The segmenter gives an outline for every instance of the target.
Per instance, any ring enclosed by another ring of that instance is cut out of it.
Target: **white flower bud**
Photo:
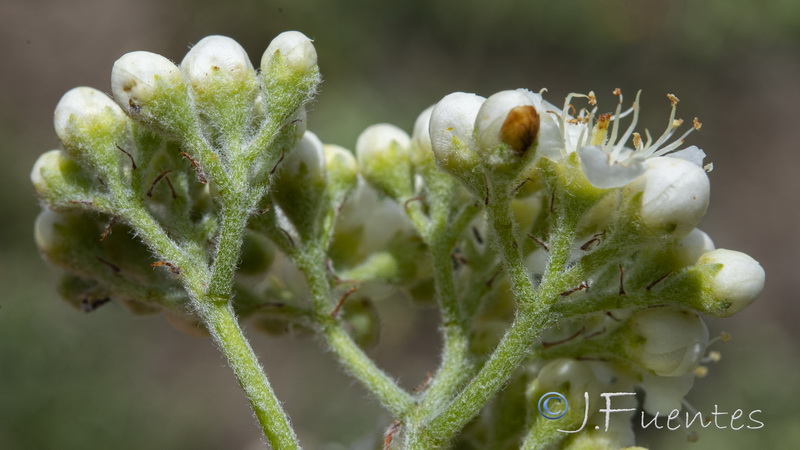
[[[526,396],[531,404],[536,405],[545,398],[548,403],[542,405],[546,410],[557,414],[560,410],[565,413],[561,423],[570,424],[581,424],[583,417],[583,412],[586,407],[584,393],[588,393],[589,398],[596,398],[600,392],[600,386],[590,367],[583,362],[566,358],[559,358],[548,363],[539,371],[537,379],[529,385],[526,391]],[[554,391],[566,397],[568,406],[552,395],[544,396]]]
[[[183,81],[180,71],[176,65],[166,58],[154,53],[143,51],[136,51],[124,55],[115,62],[112,70],[111,81],[114,98],[119,106],[128,114],[137,113],[141,105],[145,105],[165,93],[163,87],[168,86],[182,85]]]
[[[473,138],[474,123],[480,108],[486,98],[471,94],[458,92],[447,95],[435,105],[430,118],[429,130],[432,147],[438,165],[443,169],[454,174],[463,174],[478,165],[478,155],[474,152],[475,144]]]
[[[66,226],[66,222],[63,215],[46,208],[40,212],[35,221],[34,228],[34,233],[35,243],[42,253],[46,254],[50,254],[58,249],[63,239],[58,234],[57,226]]]
[[[519,229],[527,233],[532,227],[542,210],[543,199],[539,196],[529,196],[524,198],[516,198],[512,200],[512,210],[514,215],[515,221],[518,225]]]
[[[317,231],[319,214],[326,199],[324,194],[327,182],[326,161],[323,151],[323,144],[314,133],[307,131],[279,165],[272,193],[273,198],[303,240],[310,239]]]
[[[709,200],[710,186],[706,172],[695,164],[683,159],[667,157],[656,157],[646,161],[647,168],[644,174],[627,186],[628,192],[642,192],[641,218],[645,225],[654,228],[663,229],[678,237],[687,235],[699,222],[706,212]]]
[[[631,420],[632,413],[623,413],[615,412],[622,409],[620,399],[614,399],[614,409],[615,414],[609,421],[608,431],[605,430],[605,413],[596,413],[590,418],[585,430],[568,438],[562,448],[564,450],[585,450],[608,449],[643,450],[647,450],[643,447],[634,447],[635,437]]]
[[[208,36],[199,41],[186,55],[180,65],[180,70],[195,90],[202,90],[221,75],[236,79],[240,79],[244,81],[255,80],[255,73],[251,62],[244,48],[233,39],[223,36]]]
[[[747,254],[735,251],[723,249],[717,249],[704,254],[697,262],[698,265],[721,264],[722,268],[711,277],[710,288],[714,296],[729,304],[721,315],[728,316],[736,313],[748,306],[758,297],[764,288],[765,280],[765,272],[759,263]]]
[[[354,177],[355,177],[358,172],[358,164],[352,153],[348,150],[340,146],[331,144],[324,144],[323,149],[327,166],[329,170],[335,166],[338,170],[345,170]]]
[[[85,132],[80,129],[85,129],[93,132],[96,124],[101,124],[101,128],[108,130],[125,124],[126,117],[117,105],[105,94],[95,89],[87,87],[78,87],[70,90],[63,96],[57,105],[54,114],[54,128],[59,138],[65,145],[70,146],[78,136]]]
[[[52,172],[59,172],[61,163],[67,157],[62,150],[51,150],[39,156],[34,165],[30,175],[31,182],[39,195],[43,195],[48,190],[48,186],[44,176],[43,175],[43,171]]]
[[[404,198],[410,196],[413,191],[413,182],[409,151],[411,144],[411,140],[407,133],[392,124],[377,124],[369,127],[362,132],[356,141],[356,156],[365,179],[379,190],[396,199]]]
[[[349,190],[355,185],[359,169],[358,163],[352,153],[348,150],[342,147],[336,145],[324,144],[323,149],[330,188],[338,190]]]
[[[675,251],[675,255],[680,265],[685,267],[696,263],[702,255],[715,249],[714,243],[706,233],[696,228],[678,242]]]
[[[486,151],[496,148],[500,144],[508,145],[514,153],[519,156],[525,154],[537,138],[540,124],[539,114],[534,105],[541,99],[526,89],[518,89],[498,92],[489,97],[480,107],[475,122],[475,130],[479,147]]]
[[[367,255],[385,249],[389,242],[399,233],[411,228],[408,219],[400,205],[389,198],[380,196],[372,186],[365,182],[363,178],[358,177],[356,186],[347,198],[337,218],[336,233],[356,236],[354,243],[359,249],[361,254]]]
[[[81,169],[77,162],[64,151],[60,150],[51,150],[39,156],[30,174],[31,181],[38,195],[51,207],[57,208],[71,201],[76,201],[90,197],[92,185],[96,184],[94,179]]]
[[[309,178],[325,177],[325,157],[323,151],[323,145],[320,139],[312,132],[306,131],[303,136],[297,143],[295,148],[286,156],[285,160],[281,165],[281,170],[282,176]]]
[[[703,356],[708,343],[708,330],[702,319],[694,312],[672,309],[664,307],[641,310],[635,313],[630,320],[629,326],[633,336],[626,340],[629,355],[643,367],[658,375],[671,377],[684,375],[695,367]]]
[[[261,68],[262,72],[267,72],[268,67],[271,62],[274,55],[279,54],[283,62],[290,70],[301,73],[307,73],[313,71],[317,64],[317,53],[311,39],[310,39],[302,33],[297,31],[288,31],[280,34],[274,38],[263,55],[261,61]]]
[[[594,387],[597,381],[591,368],[581,361],[565,358],[560,358],[546,364],[539,373],[538,380],[542,387],[557,387],[567,383],[569,384],[569,393],[570,397],[583,397],[583,393],[587,387]]]
[[[369,163],[371,159],[379,158],[387,153],[391,151],[392,147],[404,150],[410,148],[411,140],[406,132],[391,124],[377,124],[369,127],[362,132],[357,139],[356,148],[356,154],[359,164],[364,165]]]
[[[430,106],[419,115],[415,122],[412,134],[411,158],[414,165],[418,167],[425,165],[429,161],[433,161],[433,153],[430,133],[429,128],[432,113],[435,106]]]
[[[661,414],[663,416],[667,415],[674,410],[681,410],[684,397],[688,394],[694,383],[695,375],[692,371],[681,376],[669,377],[655,375],[648,373],[643,373],[641,386],[645,393],[645,398],[643,404],[643,408],[651,415]]]

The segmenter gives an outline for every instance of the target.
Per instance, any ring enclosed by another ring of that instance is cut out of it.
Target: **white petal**
[[[673,309],[666,307],[641,310],[633,315],[630,324],[635,336],[628,344],[630,353],[641,366],[661,376],[671,377],[684,375],[695,368],[704,354],[709,339],[707,327],[701,318],[694,312]]]
[[[612,161],[611,155],[603,150],[598,146],[584,146],[577,150],[586,177],[593,186],[604,189],[620,187],[624,186],[634,180],[645,172],[645,167],[638,159],[630,159],[623,163]]]
[[[645,393],[645,399],[642,407],[651,415],[661,414],[663,417],[669,414],[674,410],[681,410],[683,398],[686,396],[693,386],[695,377],[694,373],[691,372],[684,375],[675,377],[667,377],[644,373],[641,386]]]
[[[706,156],[703,150],[702,150],[696,146],[691,146],[684,149],[670,153],[665,156],[676,158],[684,159],[693,163],[700,167],[703,167],[703,161]]]
[[[674,227],[671,232],[676,237],[684,236],[697,226],[707,210],[710,193],[710,185],[708,177],[704,170],[696,165],[683,159],[667,157],[649,158],[645,163],[647,171],[627,187],[632,192],[643,192],[641,218],[649,227]]]
[[[675,251],[675,255],[682,266],[688,266],[696,263],[701,256],[715,249],[714,243],[708,235],[696,228],[678,242]]]

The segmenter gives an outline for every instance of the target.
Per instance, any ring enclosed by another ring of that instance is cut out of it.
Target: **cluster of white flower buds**
[[[506,184],[516,188],[513,201],[520,243],[531,237],[536,243],[522,248],[532,280],[540,280],[547,266],[547,245],[543,238],[549,233],[546,216],[557,213],[557,190],[565,190],[575,210],[583,197],[586,201],[568,266],[616,245],[630,245],[630,251],[615,259],[600,262],[577,288],[562,293],[565,310],[591,311],[585,305],[597,302],[599,310],[563,319],[544,334],[538,354],[541,358],[524,377],[533,378],[528,390],[529,405],[535,405],[537,396],[568,387],[570,405],[582,413],[583,392],[632,392],[637,386],[645,392],[644,410],[654,415],[680,410],[696,376],[706,375],[709,359],[709,332],[700,314],[723,317],[739,312],[760,296],[765,280],[763,268],[747,254],[715,248],[709,236],[696,228],[708,208],[710,183],[702,162],[705,154],[696,147],[677,150],[686,134],[672,144],[666,143],[682,121],[675,119],[676,97],[669,96],[673,109],[668,128],[659,140],[644,143],[634,130],[639,111],[638,100],[632,107],[633,121],[619,140],[620,119],[627,115],[618,108],[615,114],[596,114],[597,108],[576,112],[569,99],[586,96],[591,106],[597,105],[595,95],[569,95],[562,109],[545,102],[540,95],[521,90],[501,92],[485,99],[472,94],[450,94],[418,120],[428,120],[434,156],[439,167],[460,179],[479,196],[487,179],[514,180]],[[490,306],[477,317],[474,348],[490,351],[502,335],[514,308],[508,300],[510,284],[500,282]],[[583,432],[567,440],[568,448],[613,448],[635,445],[630,414],[618,422],[614,433]],[[508,126],[518,120],[520,108],[535,108],[537,135],[529,137],[525,126]],[[591,429],[605,419],[599,415],[590,419]],[[578,412],[572,418],[579,426],[583,417]],[[690,131],[701,128],[696,118]]]
[[[209,260],[219,237],[221,209],[242,208],[249,218],[236,280],[234,304],[240,317],[252,317],[260,328],[270,333],[312,329],[307,287],[292,259],[297,249],[310,246],[325,250],[331,276],[343,292],[341,315],[360,344],[377,339],[377,315],[372,302],[396,290],[427,304],[436,296],[430,260],[430,229],[437,226],[451,233],[455,289],[469,330],[471,356],[480,361],[496,346],[521,302],[498,250],[498,231],[487,218],[500,201],[509,203],[514,222],[509,229],[532,284],[539,284],[550,266],[550,236],[567,217],[575,223],[564,267],[586,266],[581,284],[558,294],[549,325],[534,353],[535,363],[523,375],[521,398],[567,387],[567,398],[580,404],[583,392],[645,390],[644,409],[653,414],[678,408],[708,358],[709,332],[700,314],[721,317],[740,312],[757,298],[764,286],[764,270],[744,253],[719,249],[697,227],[709,204],[709,180],[703,165],[704,152],[694,147],[679,150],[686,135],[667,143],[683,121],[675,118],[675,96],[667,130],[656,140],[637,134],[638,98],[629,111],[621,111],[622,93],[614,113],[598,114],[595,94],[569,95],[560,109],[525,89],[499,92],[488,97],[453,92],[418,116],[412,135],[390,124],[371,125],[358,137],[354,152],[324,143],[305,127],[305,103],[313,96],[319,79],[316,53],[310,40],[299,32],[286,32],[271,42],[256,72],[243,48],[229,37],[211,36],[197,43],[178,66],[162,56],[146,52],[132,52],[117,60],[112,72],[113,100],[98,90],[77,87],[65,95],[55,110],[55,129],[64,148],[41,155],[30,177],[46,207],[36,222],[36,243],[47,259],[67,271],[60,289],[63,297],[88,311],[110,300],[120,300],[137,312],[185,312],[187,296],[180,286],[181,261],[158,261],[135,236],[152,219],[165,229],[191,260]],[[634,445],[631,424],[624,421],[611,434],[581,433],[569,439],[578,448]],[[236,180],[249,185],[252,203],[224,199],[239,187]],[[571,98],[586,98],[591,109],[575,110]],[[631,112],[634,118],[624,132],[620,121]],[[689,131],[701,128],[696,118]],[[529,415],[536,402],[526,402]]]

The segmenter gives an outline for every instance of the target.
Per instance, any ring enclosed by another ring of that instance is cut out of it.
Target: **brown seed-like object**
[[[529,149],[536,139],[540,125],[540,116],[534,107],[530,105],[514,107],[508,114],[500,130],[500,140],[511,147],[518,156],[522,156]]]

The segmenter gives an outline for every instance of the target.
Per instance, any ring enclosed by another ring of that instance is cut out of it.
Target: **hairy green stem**
[[[217,345],[226,358],[246,396],[264,433],[274,449],[299,449],[300,445],[287,417],[252,349],[244,336],[235,316],[231,303],[214,299],[193,299],[194,305]]]
[[[223,199],[222,217],[217,246],[213,265],[211,269],[211,279],[208,290],[210,297],[224,299],[231,297],[233,282],[237,267],[246,225],[250,215],[250,206],[243,201],[229,200],[230,196]]]
[[[346,331],[337,323],[331,322],[324,327],[324,335],[329,346],[336,354],[341,364],[363,385],[397,418],[402,419],[406,417],[414,406],[414,399],[381,370],[375,364],[352,339]]]
[[[471,205],[460,210],[451,224],[449,220],[451,213],[450,202],[458,185],[451,180],[447,182],[434,177],[431,189],[440,191],[438,195],[433,196],[431,208],[432,218],[431,222],[423,222],[418,219],[413,221],[418,231],[426,241],[431,255],[437,299],[442,316],[443,347],[441,364],[431,381],[415,414],[420,419],[430,414],[448,400],[464,382],[472,371],[469,353],[469,341],[467,324],[458,298],[454,281],[452,251],[458,238],[463,230],[479,210]],[[408,213],[413,218],[420,210],[414,209]],[[425,228],[420,227],[425,224]]]
[[[510,193],[502,186],[494,186],[492,202],[488,207],[489,220],[498,236],[505,268],[511,281],[519,307],[514,321],[497,347],[480,371],[447,407],[444,411],[428,423],[424,428],[409,436],[408,445],[412,448],[427,448],[445,445],[464,427],[505,384],[513,372],[532,351],[532,345],[543,329],[551,320],[549,310],[562,292],[574,282],[573,277],[562,276],[573,238],[576,222],[567,220],[566,216],[551,234],[550,259],[541,284],[535,292],[514,236],[514,224],[510,206],[511,200]]]
[[[299,448],[297,438],[258,361],[237,322],[231,303],[230,293],[222,299],[218,294],[208,294],[210,274],[207,268],[191,255],[187,255],[164,231],[151,215],[144,209],[143,205],[126,205],[125,218],[137,231],[144,242],[160,256],[172,264],[190,296],[194,308],[211,334],[216,344],[227,359],[248,399],[265,435],[274,448],[288,449]],[[235,257],[216,261],[217,267],[228,264],[229,279],[224,281],[231,283],[239,253]],[[237,253],[241,238],[238,243],[234,242],[226,245],[234,245]]]
[[[562,440],[565,438],[565,434],[557,431],[555,427],[544,427],[533,425],[528,431],[521,444],[520,449],[523,450],[542,450],[551,449]]]
[[[432,379],[421,404],[419,415],[423,417],[437,408],[453,394],[470,373],[469,344],[466,328],[457,297],[453,277],[453,266],[450,246],[439,239],[430,248],[433,261],[433,271],[439,305],[442,313],[443,341],[442,361],[439,369]]]
[[[414,400],[406,391],[401,388],[367,356],[342,327],[340,322],[330,314],[335,306],[331,302],[331,291],[325,264],[325,252],[312,246],[296,255],[295,262],[306,277],[311,293],[315,321],[321,326],[327,343],[336,355],[340,363],[391,412],[397,417],[405,417],[414,406]]]

